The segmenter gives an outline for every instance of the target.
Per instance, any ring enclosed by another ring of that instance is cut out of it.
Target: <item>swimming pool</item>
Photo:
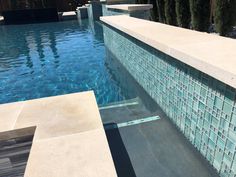
[[[20,25],[0,26],[0,35],[1,33],[0,47],[0,103],[6,103],[11,102],[58,95],[90,90],[94,90],[98,104],[102,105],[113,102],[120,101],[126,99],[118,82],[112,76],[109,71],[105,62],[105,49],[103,37],[102,25],[96,22],[91,24],[86,19],[81,22],[75,21],[69,21],[50,23]]]

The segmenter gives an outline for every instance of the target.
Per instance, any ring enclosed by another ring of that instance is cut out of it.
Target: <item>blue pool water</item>
[[[77,92],[90,90],[94,90],[98,104],[105,104],[125,99],[120,88],[118,83],[114,80],[105,63],[105,49],[103,39],[102,27],[101,24],[95,23],[91,25],[87,20],[80,23],[76,21],[67,21],[65,22],[48,23],[11,26],[0,26],[0,103],[4,103],[31,99]]]

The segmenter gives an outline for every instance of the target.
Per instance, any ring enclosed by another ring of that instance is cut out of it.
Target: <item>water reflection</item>
[[[76,21],[72,21],[40,24],[0,26],[1,39],[0,42],[0,103],[4,103],[9,102],[30,99],[63,94],[89,90],[94,90],[99,104],[104,104],[125,99],[117,82],[113,80],[104,63],[105,54],[102,26],[96,22],[91,25],[90,21],[83,20],[80,24]]]

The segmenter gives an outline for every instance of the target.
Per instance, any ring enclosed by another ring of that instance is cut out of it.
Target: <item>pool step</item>
[[[102,120],[104,124],[110,123],[114,123],[117,124],[131,121],[138,120],[141,118],[153,117],[159,114],[156,112],[149,111],[145,106],[142,101],[139,97],[136,97],[136,98],[128,100],[122,101],[123,102],[118,102],[100,107],[99,109]]]
[[[153,121],[159,120],[161,118],[158,116],[150,116],[152,117],[147,117],[134,120],[130,121],[128,121],[116,124],[115,123],[105,124],[104,125],[105,130],[109,130],[112,129],[125,127],[130,126],[141,124]]]
[[[117,102],[113,103],[104,105],[104,106],[99,107],[99,110],[103,110],[115,108],[122,107],[131,106],[138,105],[140,104],[140,100],[138,97],[133,99]]]

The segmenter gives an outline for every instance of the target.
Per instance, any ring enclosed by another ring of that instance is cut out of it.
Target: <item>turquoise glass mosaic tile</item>
[[[160,106],[167,115],[177,126],[180,130],[199,151],[217,170],[222,176],[236,177],[236,171],[236,103],[235,98],[236,90],[233,88],[173,58],[111,27],[104,26],[104,39],[106,46],[106,50],[108,51],[119,60],[135,79]]]

